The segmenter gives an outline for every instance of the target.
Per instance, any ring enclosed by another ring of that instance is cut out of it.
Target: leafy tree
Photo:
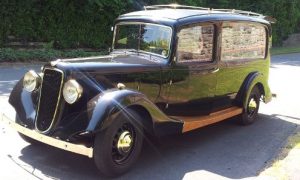
[[[0,47],[7,41],[8,35],[12,35],[24,42],[31,41],[39,41],[54,42],[55,48],[73,48],[80,47],[107,48],[111,43],[111,35],[110,28],[116,17],[123,13],[142,9],[144,5],[155,4],[161,4],[176,3],[197,6],[217,8],[226,8],[248,10],[268,15],[275,17],[279,21],[274,25],[273,38],[273,42],[278,45],[290,34],[300,30],[300,1],[298,0],[202,0],[106,0],[0,0]]]

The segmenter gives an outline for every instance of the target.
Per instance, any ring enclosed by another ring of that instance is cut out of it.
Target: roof
[[[208,10],[201,10],[183,9],[160,9],[156,10],[153,10],[137,11],[125,14],[120,17],[125,16],[147,16],[165,18],[175,20],[176,20],[192,16],[209,14]],[[230,13],[215,11],[212,13],[217,14],[224,13],[228,14]]]
[[[150,19],[158,21],[164,21],[175,22],[181,20],[187,20],[193,18],[203,18],[206,20],[238,20],[253,21],[260,22],[265,24],[269,24],[276,21],[274,18],[260,14],[248,11],[237,10],[233,9],[215,9],[199,7],[191,6],[187,6],[175,4],[171,4],[169,5],[163,5],[145,6],[145,10],[132,12],[119,16],[118,20],[126,19],[128,20],[132,19],[137,20],[141,20]]]

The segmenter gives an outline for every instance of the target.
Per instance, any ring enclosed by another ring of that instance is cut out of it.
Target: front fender
[[[132,90],[125,89],[123,90],[116,90],[110,90],[106,92],[100,94],[95,97],[88,102],[88,108],[89,124],[87,128],[87,131],[95,133],[105,130],[111,123],[118,114],[122,111],[126,112],[126,108],[135,105],[141,106],[146,109],[151,116],[152,124],[154,131],[155,135],[159,136],[168,134],[177,133],[181,132],[183,123],[180,121],[172,119],[167,116],[154,104],[149,100],[148,100],[146,96],[139,92]],[[165,131],[167,127],[168,131]]]
[[[14,108],[20,122],[16,122],[23,125],[31,129],[35,128],[34,127],[34,123],[36,114],[36,108],[38,101],[39,89],[35,91],[31,92],[26,91],[23,87],[23,78],[18,81],[18,82],[13,89],[11,93],[9,98],[9,102]]]

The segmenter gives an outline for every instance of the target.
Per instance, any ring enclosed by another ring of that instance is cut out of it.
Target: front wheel
[[[139,125],[141,118],[138,114],[130,110],[126,110],[126,113],[121,113],[117,118],[112,120],[113,121],[105,131],[97,134],[95,139],[94,146],[94,159],[95,163],[99,170],[101,174],[111,177],[117,176],[126,173],[132,166],[136,162],[138,158],[142,148],[143,138],[143,127]]]
[[[247,125],[251,124],[257,119],[258,113],[259,108],[260,104],[261,93],[257,86],[255,86],[251,91],[249,97],[246,101],[246,105],[243,110],[243,114],[241,116],[241,121],[240,121],[242,125]]]

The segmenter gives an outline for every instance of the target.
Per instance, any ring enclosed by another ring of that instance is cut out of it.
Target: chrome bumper
[[[71,143],[67,142],[44,135],[37,132],[33,130],[28,129],[12,121],[7,117],[3,114],[0,114],[0,120],[9,126],[13,128],[17,131],[31,138],[41,142],[55,147],[61,149],[68,151],[86,156],[87,156],[90,158],[94,157],[93,156],[93,148],[89,148],[85,146]]]

